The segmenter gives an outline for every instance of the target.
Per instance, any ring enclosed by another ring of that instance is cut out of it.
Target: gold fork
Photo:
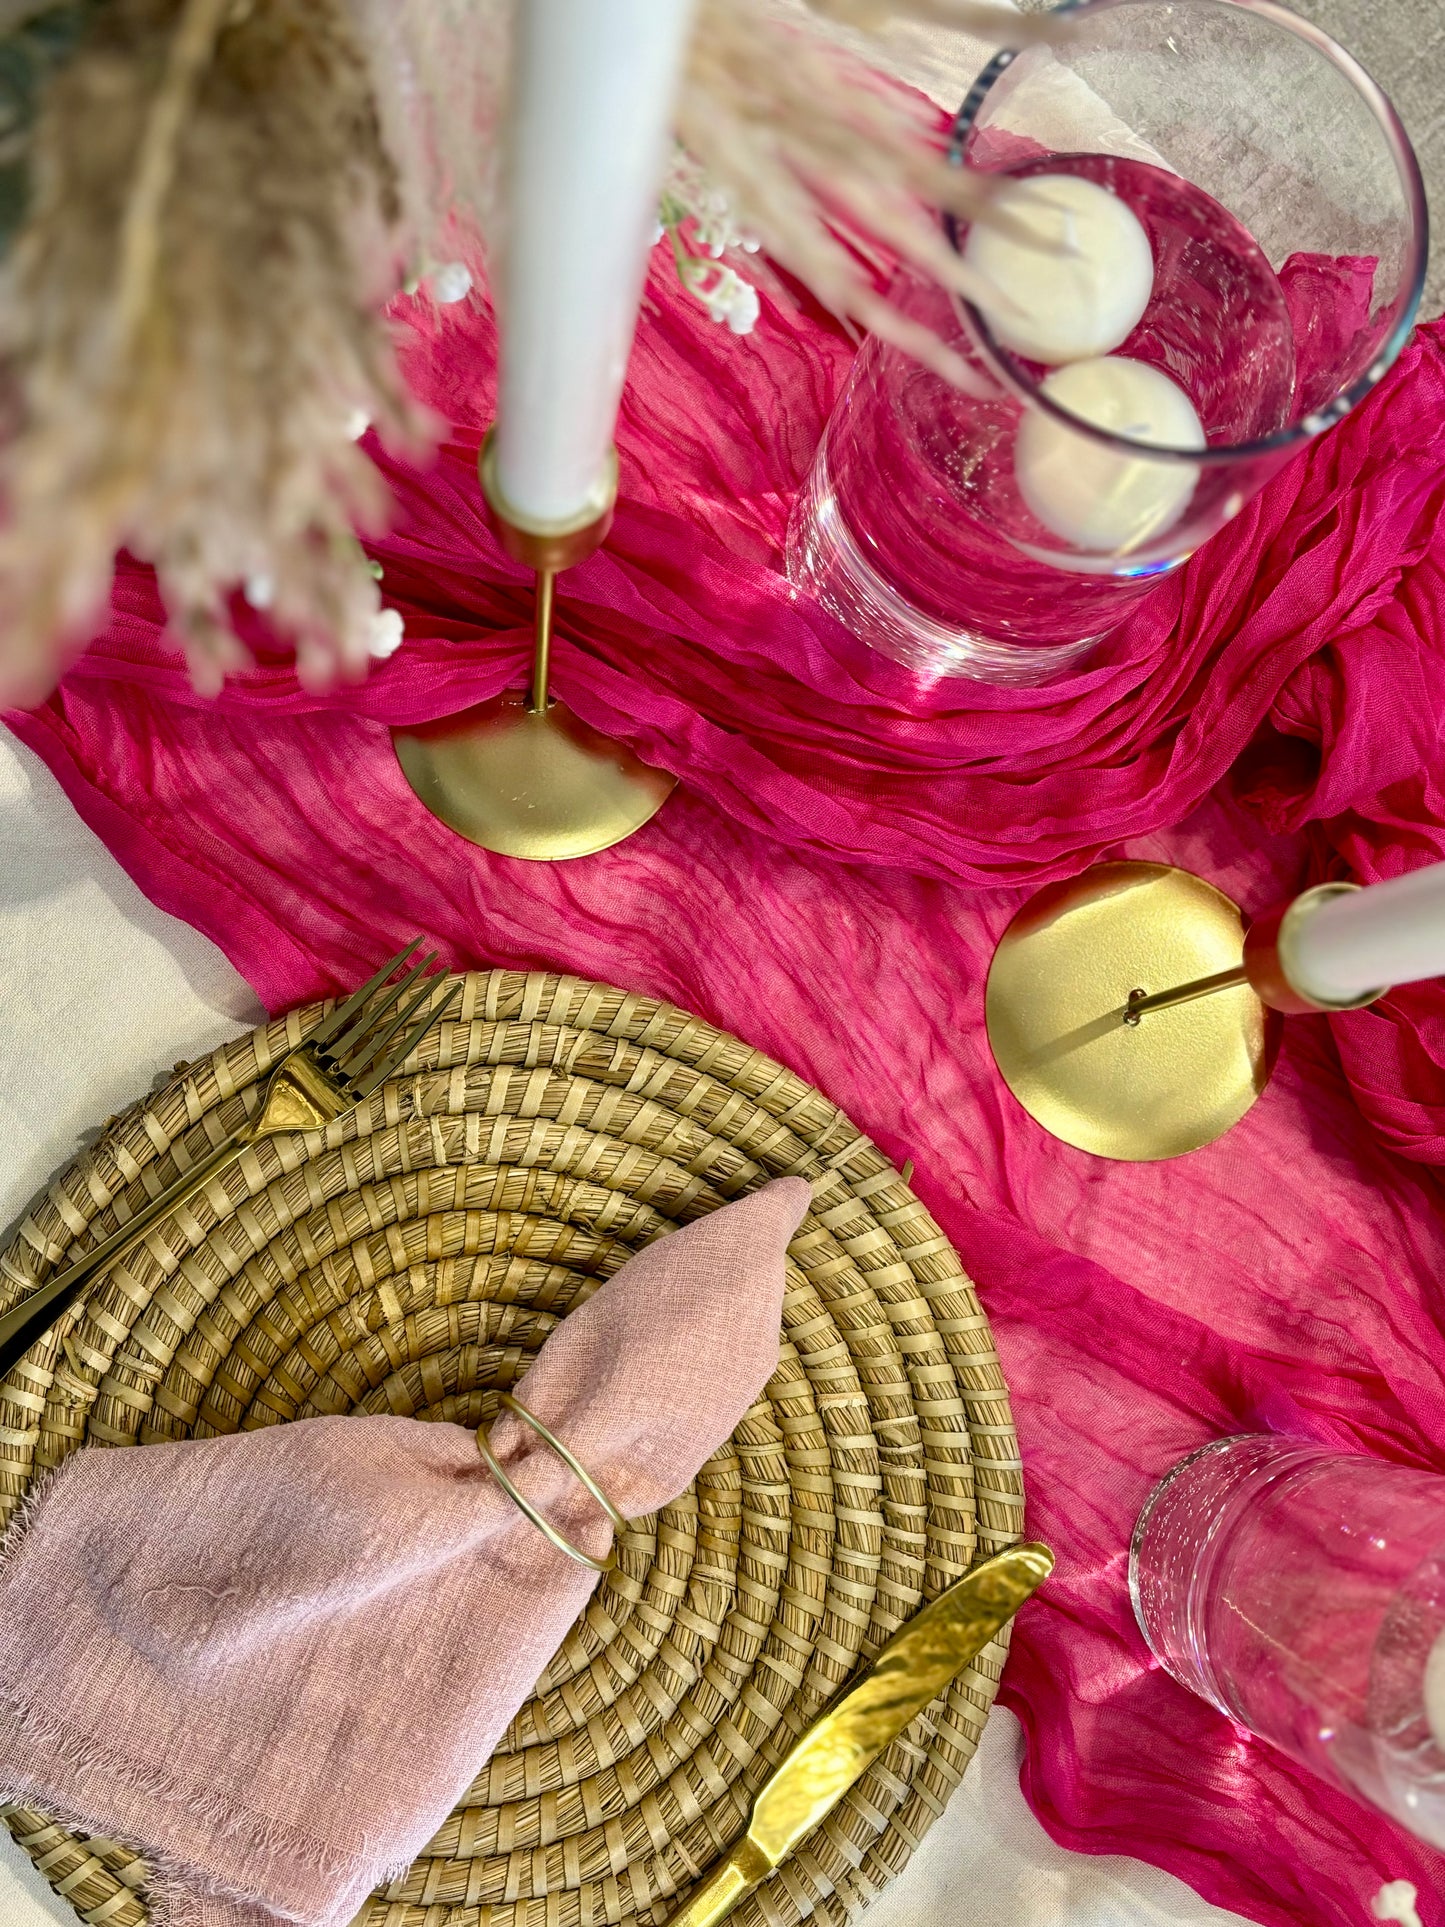
[[[268,1076],[259,1110],[196,1165],[146,1204],[117,1231],[68,1268],[45,1281],[0,1318],[0,1381],[73,1303],[85,1287],[167,1214],[190,1199],[264,1137],[319,1129],[366,1099],[398,1069],[427,1032],[448,1013],[463,987],[456,983],[442,1000],[431,1002],[444,975],[427,975],[438,954],[432,953],[391,985],[386,981],[421,948],[416,938],[281,1060]],[[427,1012],[413,1028],[406,1028],[424,1004]],[[405,1031],[402,1042],[392,1047],[398,1033]]]

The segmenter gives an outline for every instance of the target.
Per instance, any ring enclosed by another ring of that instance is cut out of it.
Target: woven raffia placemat
[[[576,1927],[667,1918],[692,1881],[741,1832],[751,1794],[793,1736],[919,1601],[1022,1532],[1022,1489],[1016,1439],[987,1321],[948,1241],[878,1149],[817,1092],[755,1050],[672,1007],[575,979],[499,972],[468,975],[460,1015],[427,1037],[404,1075],[321,1134],[267,1141],[109,1272],[88,1302],[0,1389],[0,1521],[9,1517],[32,1482],[74,1450],[172,1440],[351,1410],[486,1423],[557,1320],[646,1241],[779,1174],[811,1178],[816,1202],[791,1248],[780,1367],[765,1395],[683,1498],[627,1532],[619,1560],[452,1817],[407,1875],[368,1902],[357,1927]],[[945,1803],[978,1743],[1004,1656],[997,1643],[917,1720],[737,1918],[789,1927],[810,1911],[839,1927],[900,1869]],[[271,1064],[315,1022],[316,1009],[296,1012],[198,1062],[118,1121],[57,1180],[0,1260],[0,1308],[97,1218],[108,1228],[235,1127]],[[7,1824],[58,1892],[95,1927],[138,1927],[146,1918],[143,1864],[117,1843],[80,1837],[29,1809],[10,1809]]]

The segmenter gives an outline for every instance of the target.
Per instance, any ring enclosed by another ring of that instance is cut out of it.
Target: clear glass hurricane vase
[[[1193,407],[1205,445],[1077,411],[1063,370],[1003,347],[981,310],[908,273],[899,277],[894,297],[967,359],[978,392],[964,392],[875,337],[860,352],[795,507],[788,540],[788,572],[868,644],[931,679],[956,673],[1021,684],[1042,680],[1077,661],[1153,587],[1232,517],[1285,461],[1356,406],[1386,372],[1408,338],[1423,286],[1428,226],[1418,164],[1391,105],[1356,62],[1322,32],[1270,0],[1082,0],[1058,42],[997,56],[980,77],[955,121],[952,152],[961,164],[1014,177],[1077,175],[1123,200],[1147,233],[1155,277],[1145,310],[1116,356],[1165,376]],[[968,228],[950,226],[956,247],[968,251]]]
[[[1317,1773],[1381,1809],[1436,1846],[1445,1847],[1445,1477],[1335,1452],[1308,1442],[1248,1434],[1217,1442],[1185,1460],[1157,1486],[1138,1522],[1131,1551],[1130,1585],[1136,1616],[1154,1655],[1180,1682]]]

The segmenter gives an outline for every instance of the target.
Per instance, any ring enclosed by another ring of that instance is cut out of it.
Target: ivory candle
[[[1083,549],[1126,554],[1173,527],[1191,499],[1198,476],[1197,465],[1186,461],[1160,461],[1132,455],[1090,438],[1034,408],[1020,422],[1015,444],[1015,474],[1026,506],[1048,530]],[[1185,449],[1203,448],[1206,438],[1189,397],[1168,375],[1148,364],[1118,356],[1075,362],[1054,371],[1041,384],[1042,394],[1081,419],[1140,444]]]
[[[508,504],[531,522],[560,522],[606,506],[610,446],[639,305],[669,137],[673,98],[692,16],[693,0],[529,0],[515,6],[512,94],[506,150],[505,220],[500,281],[500,377],[497,425],[497,479]]]
[[[1422,1683],[1422,1694],[1428,1726],[1437,1747],[1445,1751],[1445,1633],[1435,1639],[1426,1660]]]
[[[1292,983],[1302,994],[1327,1004],[1347,1002],[1381,988],[1445,974],[1445,862],[1420,868],[1397,878],[1326,900],[1298,923],[1282,961]]]
[[[975,220],[965,245],[964,259],[994,292],[977,301],[1000,345],[1028,358],[1052,365],[1099,357],[1122,345],[1143,316],[1154,286],[1154,262],[1147,232],[1129,207],[1107,189],[1078,175],[1032,175],[999,191],[995,207],[1012,218],[1009,226]]]

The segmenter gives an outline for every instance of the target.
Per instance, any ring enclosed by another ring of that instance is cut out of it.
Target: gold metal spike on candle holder
[[[1019,911],[999,942],[986,985],[986,1026],[995,1064],[1019,1103],[1054,1137],[1096,1155],[1126,1162],[1173,1158],[1211,1143],[1245,1115],[1269,1079],[1279,1041],[1280,1013],[1363,1007],[1382,992],[1330,1007],[1304,996],[1288,976],[1290,934],[1320,901],[1352,885],[1324,884],[1246,930],[1240,909],[1223,893],[1200,877],[1157,863],[1119,862],[1099,865],[1071,881],[1046,888]]]
[[[537,573],[533,667],[527,696],[510,693],[447,718],[392,731],[402,772],[423,805],[466,839],[496,854],[552,862],[594,854],[621,842],[651,819],[675,787],[675,777],[642,763],[629,748],[595,731],[550,694],[550,656],[556,575],[594,552],[610,529],[616,492],[616,461],[613,455],[604,502],[568,522],[544,523],[523,519],[506,501],[496,479],[493,436],[488,433],[478,461],[483,490],[493,527],[507,552]]]

